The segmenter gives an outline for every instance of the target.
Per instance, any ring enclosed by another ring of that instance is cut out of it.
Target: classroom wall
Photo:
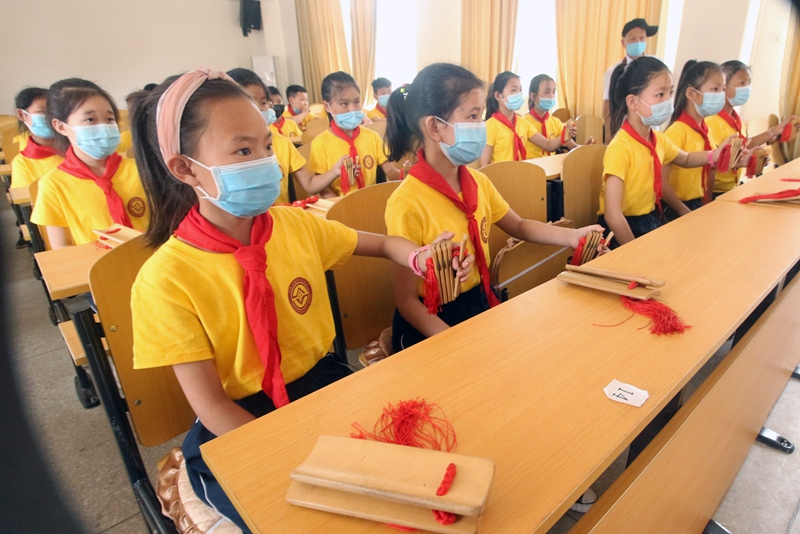
[[[10,43],[13,53],[0,55],[0,113],[13,113],[13,96],[23,87],[33,85],[47,86],[60,79],[77,76],[94,81],[109,91],[121,107],[125,107],[124,95],[151,82],[158,82],[170,75],[201,66],[222,70],[251,66],[250,56],[267,54],[263,32],[254,31],[245,39],[239,25],[239,0],[84,0],[69,2],[54,0],[29,0],[22,2],[4,2],[0,28],[5,43]]]
[[[459,64],[461,57],[461,0],[417,0],[416,6],[417,16],[417,65],[420,70],[427,65],[438,62],[450,62]]]
[[[296,8],[295,0],[261,0],[262,16],[264,30],[261,33],[263,37],[266,49],[266,55],[272,55],[277,57],[277,71],[279,87],[282,91],[290,84],[304,85],[303,76]]]

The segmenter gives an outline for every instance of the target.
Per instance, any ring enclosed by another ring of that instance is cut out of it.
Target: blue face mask
[[[733,98],[729,98],[728,101],[732,106],[740,106],[745,104],[749,99],[751,92],[751,86],[744,86],[742,87],[737,87],[735,90],[735,95]]]
[[[510,95],[505,99],[506,107],[511,111],[515,111],[519,110],[522,106],[524,102],[524,96],[520,93],[516,93],[511,95]]]
[[[353,130],[361,124],[365,116],[365,114],[360,110],[356,110],[350,112],[334,115],[335,121],[339,127],[345,130]]]
[[[387,107],[390,95],[381,95],[377,97],[378,102],[382,108],[386,109],[386,107]]]
[[[652,105],[650,105],[640,99],[638,100],[649,107],[650,107],[652,113],[650,117],[643,117],[640,113],[639,115],[644,125],[649,126],[657,126],[665,123],[671,116],[674,110],[672,101],[668,100]]]
[[[44,114],[31,114],[24,110],[21,111],[31,118],[31,124],[25,123],[32,135],[45,139],[51,139],[54,137],[54,133],[48,123]]]
[[[696,111],[703,118],[715,115],[722,111],[725,101],[725,96],[724,92],[704,92],[703,95],[703,102],[699,105],[695,104]]]
[[[299,114],[303,111],[302,108],[291,107],[295,115]]]
[[[79,149],[95,160],[99,160],[107,157],[114,153],[120,141],[120,134],[118,126],[115,122],[114,124],[102,124],[82,126],[67,126],[75,132],[76,138],[75,143]]]
[[[197,161],[186,156],[191,161],[211,171],[218,193],[216,198],[210,197],[202,187],[196,186],[199,191],[214,205],[236,217],[253,217],[265,213],[278,197],[280,193],[281,172],[276,155],[267,158],[230,165],[208,167]]]
[[[538,103],[539,108],[547,112],[553,108],[556,104],[556,98],[541,98],[540,96],[539,101],[539,105]]]
[[[269,110],[261,111],[261,112],[268,126],[274,123],[277,119],[276,112],[272,109],[267,109]]]
[[[645,51],[646,45],[646,41],[640,41],[638,42],[630,43],[626,44],[626,52],[629,57],[633,58],[637,58],[643,55]]]
[[[486,145],[486,124],[483,122],[465,122],[452,124],[440,118],[434,117],[438,120],[454,128],[455,137],[455,141],[453,145],[448,145],[443,142],[439,144],[448,160],[455,166],[465,165],[475,161],[480,157]]]

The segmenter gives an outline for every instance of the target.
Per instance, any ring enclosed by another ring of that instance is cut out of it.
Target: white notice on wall
[[[615,379],[603,389],[609,399],[622,403],[632,405],[640,408],[647,399],[649,395],[647,391],[640,389],[628,384],[625,384]]]

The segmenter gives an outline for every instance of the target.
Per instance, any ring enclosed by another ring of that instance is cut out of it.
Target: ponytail
[[[628,95],[640,96],[654,77],[663,72],[669,72],[668,68],[663,62],[656,58],[647,56],[643,56],[627,64],[622,63],[616,67],[612,74],[609,95],[609,100],[611,116],[611,130],[612,136],[619,130],[627,116],[628,112],[626,100]]]
[[[510,71],[506,71],[499,74],[491,85],[487,96],[485,117],[487,121],[493,114],[499,111],[499,104],[497,99],[494,95],[495,92],[502,92],[505,88],[510,80],[515,78],[520,79],[517,75]]]
[[[718,72],[724,75],[724,71],[720,66],[715,63],[707,61],[699,62],[695,60],[689,60],[685,64],[680,77],[676,91],[674,111],[670,121],[670,125],[676,121],[686,109],[690,102],[686,95],[687,90],[690,86],[699,91],[700,87],[708,78],[711,73]]]

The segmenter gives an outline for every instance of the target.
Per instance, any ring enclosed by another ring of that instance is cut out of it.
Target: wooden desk
[[[661,296],[692,328],[682,335],[658,338],[642,328],[648,321],[638,316],[614,328],[600,328],[592,324],[618,324],[629,316],[617,297],[567,285],[553,280],[409,349],[202,446],[204,458],[254,532],[372,533],[381,528],[370,522],[294,507],[285,502],[290,470],[305,460],[320,434],[348,436],[355,420],[370,428],[387,402],[419,397],[441,405],[458,434],[458,453],[490,458],[496,462],[496,474],[481,525],[482,533],[545,533],[707,361],[800,258],[800,210],[770,210],[750,209],[731,202],[714,202],[593,262],[595,266],[667,280]],[[649,391],[650,397],[640,409],[606,400],[602,389],[614,378]]]
[[[325,218],[327,217],[328,210],[324,209],[319,209],[313,204],[309,204],[307,208],[305,208],[307,212]],[[324,199],[325,200],[335,203],[339,202],[343,197],[335,197]]]
[[[34,255],[52,300],[58,300],[89,292],[89,271],[96,261],[109,250],[97,247],[94,243],[86,244],[37,253]]]
[[[11,166],[10,162],[5,164],[1,164],[0,167],[0,175],[10,175],[11,173]]]
[[[784,190],[791,189],[800,189],[800,182],[785,182],[780,180],[783,178],[794,178],[800,180],[800,167],[797,171],[792,170],[794,166],[787,165],[777,168],[762,176],[749,181],[718,197],[716,200],[720,200],[734,202],[738,203],[740,199],[755,195],[773,193]],[[763,203],[751,203],[756,206],[763,206],[796,209],[800,209],[800,203],[780,202],[773,202]]]
[[[30,195],[28,186],[24,186],[22,187],[10,188],[9,193],[14,204],[19,205],[30,205]]]
[[[560,154],[526,160],[527,163],[531,163],[544,169],[548,180],[552,180],[560,178],[563,165],[563,162],[567,155],[565,152],[564,154]]]

